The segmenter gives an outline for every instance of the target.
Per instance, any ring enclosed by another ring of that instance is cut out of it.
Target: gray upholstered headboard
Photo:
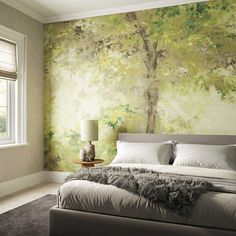
[[[206,144],[219,145],[236,144],[236,135],[198,135],[178,134],[156,134],[136,133],[119,133],[118,136],[118,140],[120,140],[130,142],[161,142],[171,140],[175,140],[179,142],[195,144]]]

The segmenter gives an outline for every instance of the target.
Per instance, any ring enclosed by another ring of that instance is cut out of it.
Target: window
[[[10,134],[9,129],[9,120],[8,122],[9,113],[8,109],[9,105],[8,106],[9,98],[8,100],[9,92],[9,86],[8,82],[4,80],[0,80],[0,140],[9,139]]]
[[[26,109],[25,103],[26,97],[26,85],[25,81],[26,75],[25,45],[26,41],[26,37],[23,35],[0,25],[0,147],[4,146],[8,146],[14,144],[21,144],[26,142],[26,117],[25,113]]]

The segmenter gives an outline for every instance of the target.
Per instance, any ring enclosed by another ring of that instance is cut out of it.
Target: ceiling
[[[141,10],[181,4],[204,1],[205,0],[0,0],[2,2],[38,20],[43,23],[62,21],[83,18],[94,16],[105,15],[124,12]]]

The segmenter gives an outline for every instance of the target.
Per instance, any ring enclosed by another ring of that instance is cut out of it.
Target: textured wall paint
[[[121,131],[134,132],[150,132],[204,134],[236,134],[236,13],[236,2],[232,0],[216,0],[216,1],[193,4],[100,17],[50,24],[45,25],[45,168],[49,170],[74,170],[78,167],[71,160],[79,158],[79,150],[84,144],[80,139],[80,119],[99,119],[100,133],[100,140],[96,142],[97,156],[105,159],[108,164],[114,156],[117,133]]]
[[[0,149],[0,182],[4,182],[13,179],[27,175],[43,170],[43,24],[0,2],[0,24],[9,28],[25,34],[27,37],[27,55],[28,59],[27,64],[27,140],[30,145],[26,146],[4,149]]]

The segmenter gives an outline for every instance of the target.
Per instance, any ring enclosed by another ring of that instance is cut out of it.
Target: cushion
[[[170,143],[133,143],[129,142],[117,141],[117,154],[112,162],[112,164],[119,163],[129,163],[150,164],[159,164],[168,165],[172,154],[172,144]]]
[[[213,145],[191,144],[177,144],[176,147],[176,157],[174,161],[173,165],[180,166],[190,166],[210,168],[236,170],[236,147],[234,146],[220,145]]]

